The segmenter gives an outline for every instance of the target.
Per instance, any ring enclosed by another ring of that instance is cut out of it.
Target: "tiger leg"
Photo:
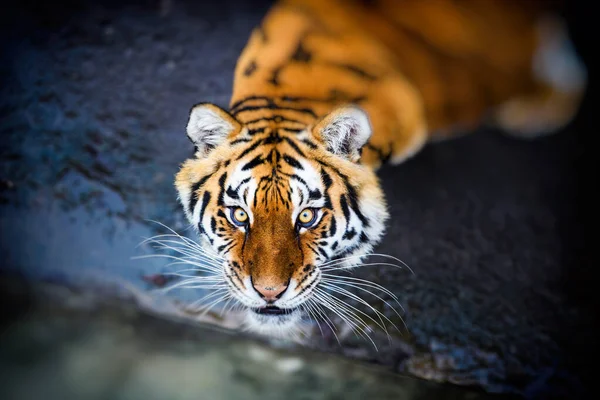
[[[514,98],[503,104],[495,110],[494,117],[495,122],[508,134],[524,138],[532,138],[559,130],[571,121],[575,115],[584,93],[586,82],[586,72],[585,68],[572,47],[563,24],[557,19],[542,19],[538,26],[538,48],[533,58],[532,73],[537,84],[533,92]]]
[[[400,76],[396,76],[381,80],[370,88],[366,101],[361,105],[369,115],[373,131],[371,138],[363,150],[361,163],[377,168],[384,163],[398,164],[417,153],[427,141],[427,128],[422,100],[420,95],[413,86]]]

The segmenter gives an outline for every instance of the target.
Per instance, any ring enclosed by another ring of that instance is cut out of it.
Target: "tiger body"
[[[548,52],[564,51],[562,34],[552,23],[540,30],[541,10],[531,3],[487,0],[459,1],[396,1],[362,2],[334,0],[290,0],[277,3],[251,36],[237,63],[229,112],[207,103],[193,108],[186,132],[196,147],[196,157],[185,162],[175,180],[186,215],[199,232],[203,243],[222,262],[223,278],[233,297],[248,308],[248,323],[255,331],[288,332],[306,312],[317,318],[323,315],[317,304],[324,304],[326,294],[319,288],[324,266],[337,260],[346,268],[357,264],[381,238],[388,217],[384,198],[374,170],[385,162],[398,163],[413,155],[428,141],[472,129],[488,119],[517,134],[530,135],[562,127],[575,113],[584,83],[582,68],[572,53],[564,53],[573,61],[568,69],[556,72],[548,62],[540,66]],[[344,305],[329,301],[329,307],[340,307]]]

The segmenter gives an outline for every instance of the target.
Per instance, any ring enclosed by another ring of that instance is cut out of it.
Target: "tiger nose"
[[[273,302],[282,296],[286,289],[287,289],[287,285],[269,286],[253,285],[254,288],[260,296],[268,302]]]

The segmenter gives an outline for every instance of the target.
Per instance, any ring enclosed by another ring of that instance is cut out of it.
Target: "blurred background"
[[[137,246],[144,238],[166,231],[152,219],[194,238],[176,199],[172,179],[180,164],[193,150],[184,132],[190,106],[201,101],[228,105],[235,62],[251,31],[269,9],[270,1],[76,1],[40,2],[11,0],[0,15],[0,203],[2,308],[9,311],[1,326],[0,364],[3,398],[232,398],[280,398],[292,392],[300,398],[392,398],[460,398],[494,393],[531,398],[584,398],[593,392],[598,346],[598,288],[592,239],[598,201],[595,146],[596,62],[592,56],[598,45],[594,17],[583,0],[565,2],[562,9],[575,45],[588,67],[589,89],[578,117],[559,134],[532,141],[518,141],[489,128],[456,140],[428,146],[421,154],[400,166],[383,168],[380,173],[393,217],[380,251],[402,258],[416,273],[381,268],[359,271],[357,275],[378,281],[396,294],[404,306],[407,329],[389,341],[375,335],[379,351],[363,339],[350,337],[341,342],[318,336],[304,346],[268,341],[190,323],[178,313],[181,305],[195,301],[202,293],[172,290],[166,295],[156,291],[168,284],[166,260],[131,258],[154,252],[147,246]],[[270,380],[262,373],[278,365]],[[319,384],[307,391],[307,381]],[[237,369],[248,360],[252,367]]]

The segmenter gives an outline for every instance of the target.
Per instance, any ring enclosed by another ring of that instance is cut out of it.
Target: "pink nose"
[[[262,298],[269,302],[272,302],[278,299],[283,293],[287,289],[287,285],[267,286],[253,285],[254,288],[259,294]]]

